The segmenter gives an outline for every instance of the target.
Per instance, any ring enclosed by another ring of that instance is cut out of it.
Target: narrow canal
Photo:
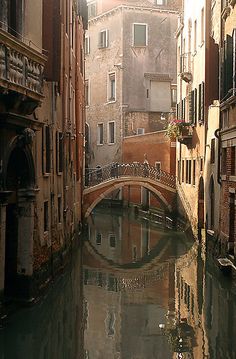
[[[71,257],[71,265],[62,276],[55,281],[52,287],[39,302],[30,308],[23,308],[7,317],[0,331],[0,359],[7,359],[155,359],[160,358],[231,359],[236,358],[236,290],[232,278],[224,276],[206,255],[205,249],[189,239],[181,232],[176,232],[150,224],[147,220],[135,219],[132,213],[120,213],[101,210],[94,213],[89,219],[83,248]]]

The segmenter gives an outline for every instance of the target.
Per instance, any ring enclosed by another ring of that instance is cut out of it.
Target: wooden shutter
[[[201,97],[202,99],[201,90],[201,84],[199,84],[198,99],[198,122],[201,122]]]
[[[233,78],[233,37],[227,35],[227,39],[226,40],[227,44],[226,45],[227,49],[226,60],[226,77],[227,79],[226,92],[229,96],[233,94],[228,92],[231,90],[232,92]]]
[[[194,114],[193,116],[194,110],[194,91],[191,91],[189,94],[188,98],[189,106],[189,122],[193,123],[194,121]]]
[[[233,94],[235,97],[236,91],[236,29],[234,29],[233,34]]]
[[[201,87],[201,100],[200,115],[200,122],[203,123],[204,121],[204,111],[205,113],[204,109],[205,105],[204,107],[205,101],[205,84],[206,83],[202,82]]]
[[[197,108],[198,110],[197,103],[197,87],[194,91],[194,123],[196,126],[197,122],[197,115],[198,113]]]

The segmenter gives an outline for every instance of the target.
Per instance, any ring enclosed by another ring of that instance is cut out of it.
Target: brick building
[[[220,112],[221,116],[220,131],[221,149],[220,147],[221,161],[220,171],[221,187],[220,216],[220,235],[221,253],[226,254],[235,255],[236,251],[235,246],[236,239],[235,224],[236,217],[235,204],[236,178],[235,165],[236,131],[235,133],[236,99],[235,95],[236,83],[235,74],[236,70],[235,66],[236,62],[236,10],[235,1],[223,1],[222,5],[221,20],[221,32],[222,36],[221,41],[220,55],[221,60],[220,87]]]
[[[51,277],[62,265],[81,218],[81,181],[83,163],[84,103],[84,82],[83,45],[84,27],[86,23],[86,7],[83,2],[65,1],[61,4],[54,0],[46,1],[12,1],[0,0],[0,64],[0,215],[0,290],[3,295],[28,298],[35,295],[40,285]]]
[[[120,162],[122,158],[122,140],[126,136],[146,133],[163,129],[170,113],[174,110],[176,93],[176,44],[174,35],[177,25],[178,9],[180,1],[157,2],[147,1],[100,1],[88,2],[88,7],[90,19],[86,39],[86,97],[87,107],[86,111],[87,131],[87,166],[92,168],[114,162]]]
[[[151,166],[155,167],[157,170],[161,170],[175,176],[176,172],[176,142],[172,142],[166,135],[166,130],[153,132],[145,134],[125,137],[122,144],[123,163],[132,163],[137,162],[141,163],[146,162]],[[141,204],[146,207],[163,207],[163,204],[151,192],[144,188],[135,186],[129,187],[125,186],[123,192],[123,198],[129,203]]]

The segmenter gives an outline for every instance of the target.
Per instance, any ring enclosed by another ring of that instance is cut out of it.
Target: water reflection
[[[179,358],[194,358],[198,359],[209,358],[235,358],[235,350],[234,337],[236,326],[233,319],[236,313],[234,291],[227,285],[227,280],[208,259],[206,267],[206,258],[205,249],[194,242],[190,241],[182,234],[165,230],[161,228],[155,228],[146,221],[138,221],[128,214],[118,215],[98,212],[89,218],[88,240],[84,249],[84,285],[86,329],[84,335],[84,344],[87,358],[93,359],[114,358],[130,359]]]
[[[0,331],[0,359],[79,359],[84,357],[83,342],[83,331],[81,328],[83,313],[83,309],[81,279],[81,262],[79,251],[73,261],[72,269],[68,269],[66,273],[60,278],[56,282],[46,296],[37,304],[32,307],[21,310],[7,318],[5,325]]]
[[[159,358],[230,359],[236,358],[236,289],[233,278],[224,277],[208,256],[204,248],[195,242],[189,240],[182,234],[151,226],[147,221],[137,221],[129,213],[117,214],[98,213],[89,218],[89,228],[83,250],[83,284],[81,280],[81,259],[79,251],[68,271],[59,279],[41,301],[31,308],[26,308],[8,317],[5,327],[0,330],[0,359],[7,359],[155,359]]]

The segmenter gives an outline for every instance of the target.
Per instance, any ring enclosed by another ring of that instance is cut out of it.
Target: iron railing
[[[168,186],[172,188],[176,188],[176,177],[170,173],[160,170],[155,167],[145,163],[133,162],[135,163],[114,163],[107,165],[103,167],[91,168],[87,168],[85,172],[85,179],[84,181],[85,187],[91,187],[103,182],[113,179],[117,178],[126,177],[137,177],[148,178],[157,182]]]

